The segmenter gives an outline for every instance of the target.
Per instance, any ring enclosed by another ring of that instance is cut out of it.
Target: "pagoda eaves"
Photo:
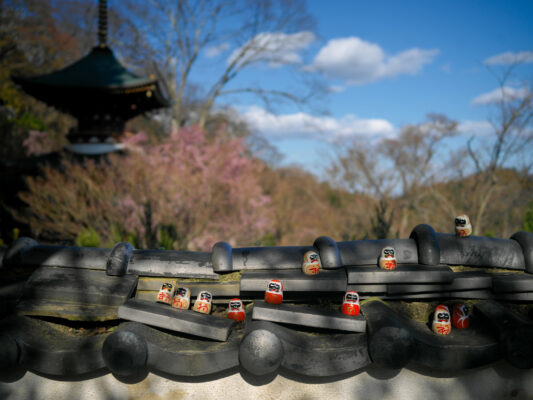
[[[129,119],[139,114],[150,110],[169,106],[170,104],[156,79],[140,77],[124,68],[118,61],[109,47],[95,47],[88,55],[63,69],[49,74],[28,78],[14,77],[13,80],[23,88],[25,92],[42,101],[74,116],[78,119],[84,115],[95,113],[90,111],[101,110],[99,117],[104,118],[106,113],[116,114],[118,111],[122,118]]]

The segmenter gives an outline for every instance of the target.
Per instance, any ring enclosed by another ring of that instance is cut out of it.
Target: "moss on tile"
[[[179,280],[179,282],[227,282],[240,281],[241,275],[241,271],[235,271],[235,272],[224,274],[219,274],[219,279],[199,278],[175,278],[175,280]]]
[[[525,272],[521,270],[508,269],[502,268],[487,268],[479,267],[459,266],[448,266],[455,272],[475,272],[498,273],[509,273],[524,274]]]

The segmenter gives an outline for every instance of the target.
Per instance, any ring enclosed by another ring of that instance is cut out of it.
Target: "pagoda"
[[[98,46],[92,49],[88,55],[59,71],[34,77],[13,77],[14,81],[28,94],[63,112],[70,114],[77,119],[78,125],[68,135],[69,144],[66,149],[78,154],[97,155],[121,149],[122,145],[114,141],[124,132],[125,123],[130,119],[140,114],[157,108],[168,107],[170,103],[163,91],[162,87],[154,77],[141,77],[129,71],[122,66],[107,43],[107,0],[99,0]]]

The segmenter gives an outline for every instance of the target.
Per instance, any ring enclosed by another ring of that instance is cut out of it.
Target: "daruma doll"
[[[379,259],[379,266],[381,269],[392,270],[396,268],[397,264],[394,248],[390,247],[386,247],[382,249],[381,255]]]
[[[212,305],[212,296],[210,292],[206,291],[201,291],[198,295],[195,303],[193,307],[193,311],[200,312],[198,313],[210,314]]]
[[[265,302],[272,304],[281,304],[283,300],[283,287],[282,282],[276,279],[274,279],[269,281],[265,295]]]
[[[467,237],[471,235],[472,233],[472,229],[469,218],[467,215],[463,214],[456,217],[455,218],[455,231],[457,236],[460,237]]]
[[[189,288],[185,287],[178,287],[176,290],[172,303],[172,307],[174,307],[180,309],[188,309],[190,305],[190,292]]]
[[[463,304],[457,304],[453,307],[452,316],[452,327],[459,329],[465,329],[469,327],[470,319],[469,310],[467,306]]]
[[[443,305],[439,305],[435,308],[432,326],[433,332],[440,335],[448,335],[451,331],[451,319],[449,310],[447,306]]]
[[[358,293],[354,291],[347,291],[345,294],[341,310],[342,313],[346,315],[356,316],[359,315],[360,310],[359,297]]]
[[[242,301],[238,298],[234,298],[229,301],[228,308],[228,312],[227,316],[229,319],[233,319],[238,322],[240,322],[245,320],[245,314]]]
[[[304,257],[302,265],[302,271],[307,275],[314,275],[318,274],[321,268],[321,263],[320,258],[318,253],[312,250],[310,250],[304,254]]]
[[[163,283],[163,284],[158,294],[157,298],[157,302],[163,303],[166,304],[171,304],[174,287],[175,286],[171,283]]]

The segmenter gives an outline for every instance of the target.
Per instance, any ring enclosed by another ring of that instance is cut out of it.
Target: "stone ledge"
[[[163,283],[171,281],[177,285],[175,286],[183,286],[188,287],[191,291],[191,296],[197,296],[201,290],[208,290],[214,297],[238,297],[240,293],[240,282],[183,282],[178,279],[174,279],[154,277],[139,277],[137,290],[146,291],[159,291]]]
[[[533,292],[533,275],[527,274],[520,274],[513,273],[509,274],[493,274],[493,289],[495,293],[522,292]]]
[[[143,291],[137,290],[134,298],[138,300],[143,300],[154,304],[157,303],[157,297],[160,291]],[[236,297],[240,297],[237,295],[235,296],[213,297],[212,304],[217,305],[223,305],[227,306],[230,299]],[[196,301],[194,295],[191,295],[190,307],[191,309]],[[241,295],[241,300],[245,301],[245,300]]]
[[[78,302],[90,304],[98,304],[108,306],[118,306],[131,296],[137,284],[137,276],[109,276],[103,271],[56,267],[39,267],[31,276],[25,284],[21,300],[25,301],[54,300],[61,300],[67,302]]]
[[[219,279],[219,275],[214,272],[211,262],[211,253],[207,252],[179,251],[169,250],[133,250],[126,273],[145,276],[162,276],[171,277],[200,278]]]
[[[378,284],[401,283],[448,283],[454,280],[454,272],[447,266],[428,266],[416,264],[400,264],[393,270],[385,270],[381,269],[375,265],[362,265],[346,267],[348,279],[348,284]]]
[[[356,316],[346,316],[337,310],[323,310],[302,306],[290,305],[286,304],[274,305],[261,301],[254,302],[252,318],[254,319],[281,323],[292,324],[317,328],[339,330],[353,332],[366,332],[366,321],[362,315]]]
[[[108,276],[105,270],[98,270],[44,266],[37,269],[25,283],[20,299],[16,307],[16,312],[27,315],[50,316],[74,320],[105,320],[116,319],[119,305],[123,303],[130,297],[136,287],[137,277],[132,275],[116,276]]]
[[[463,291],[478,289],[488,289],[492,288],[493,281],[492,274],[473,271],[475,272],[454,272],[452,283],[438,284],[391,284],[387,286],[387,295],[392,296],[398,294],[425,293],[430,292],[440,292]]]
[[[388,285],[386,284],[348,284],[346,290],[349,291],[356,291],[359,295],[368,294],[384,295],[387,293],[387,289]]]
[[[323,270],[318,274],[313,276],[305,275],[301,270],[289,270],[245,271],[242,274],[240,284],[241,293],[251,292],[264,293],[267,287],[268,283],[271,279],[279,279],[283,284],[283,292],[345,292],[347,283],[346,273],[344,269],[332,270],[327,271]]]
[[[118,313],[119,317],[124,319],[143,323],[154,326],[205,338],[221,341],[226,341],[232,328],[235,324],[234,320],[214,316],[200,313],[190,310],[180,310],[166,305],[148,302],[143,300],[131,299],[118,308]]]

